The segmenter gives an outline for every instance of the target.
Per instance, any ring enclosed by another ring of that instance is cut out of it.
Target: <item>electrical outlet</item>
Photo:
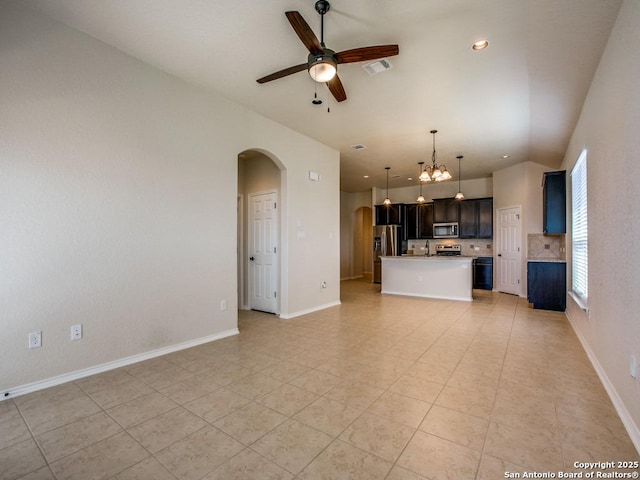
[[[322,289],[326,289],[327,287],[327,283],[326,281],[322,281],[321,283],[321,287]]]
[[[35,331],[37,332],[33,332],[29,333],[28,338],[28,348],[31,349],[36,348],[40,348],[42,345],[42,332],[40,331]]]
[[[227,301],[226,299],[222,299],[220,302],[220,310],[223,311],[227,310]]]
[[[82,324],[76,324],[71,327],[71,329],[70,336],[71,340],[78,340],[82,339]]]

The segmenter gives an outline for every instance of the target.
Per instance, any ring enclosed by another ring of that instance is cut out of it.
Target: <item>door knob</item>
[[[501,254],[496,255],[499,257],[501,257]]]
[[[251,256],[250,259],[250,261],[254,261],[255,260],[253,256]]]

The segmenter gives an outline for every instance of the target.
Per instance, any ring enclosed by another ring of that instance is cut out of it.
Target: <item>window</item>
[[[578,159],[571,172],[572,193],[572,293],[574,298],[582,308],[587,309],[588,287],[588,228],[587,205],[587,159],[586,150],[584,150]]]

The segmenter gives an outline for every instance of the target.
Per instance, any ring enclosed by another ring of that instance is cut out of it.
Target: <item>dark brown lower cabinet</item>
[[[528,302],[532,304],[534,309],[539,309],[559,311],[566,311],[566,262],[558,262],[530,261],[527,265],[527,292]]]

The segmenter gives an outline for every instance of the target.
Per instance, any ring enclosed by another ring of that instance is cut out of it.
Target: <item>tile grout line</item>
[[[509,351],[509,347],[518,309],[518,302],[516,302],[510,322],[509,335],[502,359],[502,362],[498,379],[498,384],[492,407],[491,413],[489,417],[489,423],[483,441],[480,458],[476,472],[476,480],[480,474],[480,468],[482,464],[482,460],[485,454],[486,445],[491,427],[493,417],[493,413],[497,399],[498,393],[504,370],[504,365]]]

